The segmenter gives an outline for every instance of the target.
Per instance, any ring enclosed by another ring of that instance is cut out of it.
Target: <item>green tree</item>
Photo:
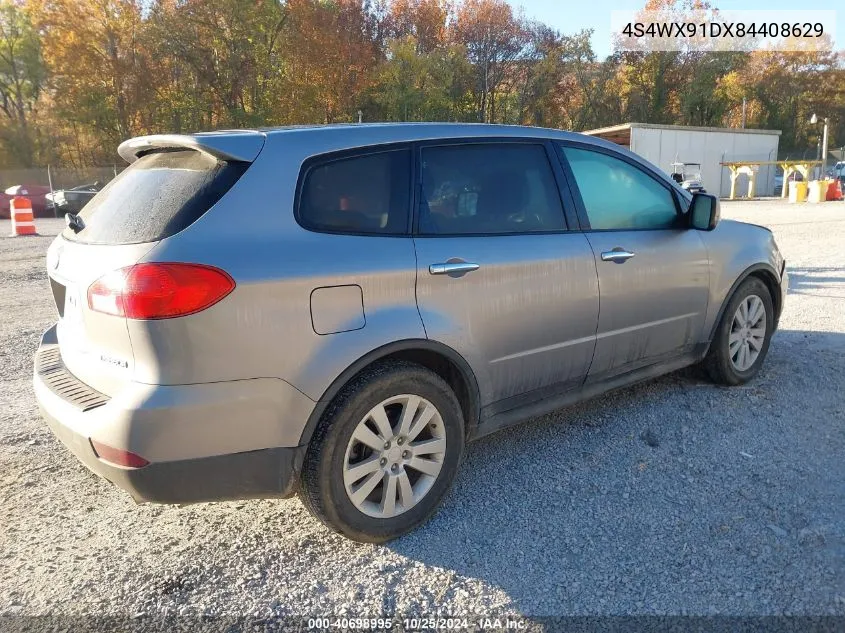
[[[151,83],[155,78],[149,67],[149,50],[144,38],[141,0],[43,0],[35,3],[41,36],[50,46],[41,46],[49,73],[49,85],[55,112],[54,121],[61,120],[75,139],[69,145],[77,150],[73,162],[112,161],[115,146],[126,138],[144,130],[142,116],[145,104],[154,97]]]
[[[414,36],[407,36],[401,39],[390,42],[386,61],[381,66],[371,93],[372,99],[381,118],[394,121],[437,121],[464,120],[466,107],[463,98],[471,81],[472,71],[462,48],[454,46],[444,46],[425,53],[419,53],[420,48]]]
[[[781,130],[780,151],[814,157],[821,129],[810,124],[811,115],[815,112],[821,117],[827,117],[840,126],[845,115],[842,87],[845,73],[839,64],[836,54],[822,51],[811,50],[791,52],[763,51],[751,53],[749,60],[740,73],[753,110],[753,116],[750,121],[753,126]],[[830,142],[830,147],[836,147],[836,131],[843,128],[835,128]],[[844,137],[839,133],[839,140]]]
[[[528,44],[528,33],[522,20],[514,14],[510,5],[504,0],[465,0],[458,8],[452,31],[452,39],[466,48],[469,60],[474,66],[476,78],[474,90],[479,122],[493,122],[497,121],[496,102],[497,90],[518,72],[519,61]]]
[[[0,141],[11,165],[29,167],[34,165],[37,150],[35,132],[32,125],[32,120],[36,113],[46,76],[42,58],[40,40],[29,13],[19,2],[4,0],[0,3],[0,108],[3,114],[3,122],[0,128]]]
[[[262,125],[285,118],[276,99],[283,87],[282,80],[285,64],[283,49],[288,12],[285,6],[274,0],[195,0],[188,2],[158,0],[151,5],[147,31],[149,44],[155,51],[158,107],[164,110],[164,123],[176,131],[191,130],[201,126],[231,126],[236,127]]]

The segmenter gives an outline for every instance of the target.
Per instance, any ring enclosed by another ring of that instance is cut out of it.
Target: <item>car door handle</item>
[[[636,253],[621,249],[615,249],[610,251],[602,252],[601,257],[602,261],[607,261],[619,263],[622,263],[634,257]]]
[[[429,268],[429,273],[433,275],[456,274],[462,274],[480,269],[479,264],[467,262],[447,262],[443,263],[430,264]]]

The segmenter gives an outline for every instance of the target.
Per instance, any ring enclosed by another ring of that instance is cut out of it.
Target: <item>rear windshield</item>
[[[248,163],[225,162],[196,150],[156,151],[141,157],[112,181],[87,204],[79,214],[85,227],[77,233],[70,228],[63,230],[63,237],[73,241],[94,244],[130,244],[161,240],[183,230],[203,215],[229,190],[248,167]]]

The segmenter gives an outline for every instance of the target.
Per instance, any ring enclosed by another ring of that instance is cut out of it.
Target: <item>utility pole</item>
[[[828,148],[828,132],[829,120],[826,116],[823,120],[823,132],[819,144],[819,158],[821,161],[821,174],[820,178],[824,178],[826,171],[827,154]],[[810,123],[812,124],[816,124],[820,121],[815,113],[811,116]]]
[[[822,171],[821,178],[826,178],[826,170],[828,147],[828,127],[829,121],[827,117],[825,117],[824,122],[823,134],[822,147],[822,163],[821,167]]]
[[[747,112],[747,101],[746,97],[743,97],[742,104],[742,110],[741,129],[745,129],[746,125],[747,117],[746,118]]]
[[[54,216],[58,219],[58,209],[56,205],[54,195],[55,191],[54,191],[51,173],[51,169],[49,163],[47,166],[47,174],[48,182],[50,189],[50,197],[53,202],[53,206]]]
[[[489,25],[486,31],[486,35],[484,49],[484,85],[482,97],[482,123],[488,123],[487,105],[489,98],[489,74],[490,38],[491,34]]]

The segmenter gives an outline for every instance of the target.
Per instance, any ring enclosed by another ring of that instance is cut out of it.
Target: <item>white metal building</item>
[[[669,174],[674,162],[700,163],[703,185],[708,192],[727,197],[730,191],[730,177],[728,169],[719,164],[723,162],[750,161],[773,161],[777,159],[780,130],[697,127],[636,123],[628,123],[584,132],[586,134],[600,137],[623,146],[645,158]],[[755,180],[755,196],[774,196],[775,180],[775,165],[765,165],[760,167]],[[745,196],[747,189],[747,180],[743,175],[737,183],[737,196]]]

